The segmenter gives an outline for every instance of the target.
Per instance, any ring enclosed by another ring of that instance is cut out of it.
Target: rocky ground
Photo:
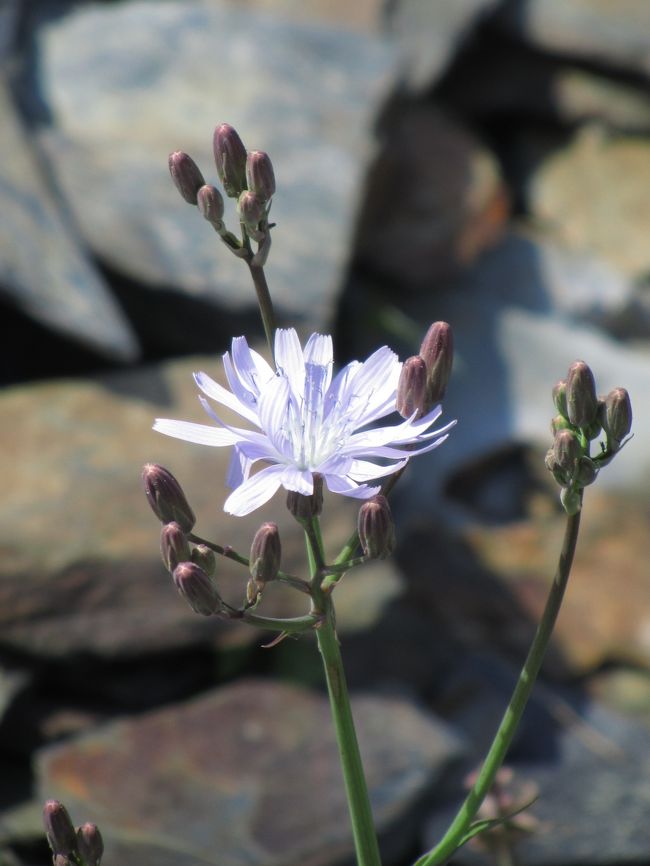
[[[262,346],[263,337],[245,267],[223,248],[206,223],[178,197],[167,174],[167,153],[189,150],[212,182],[211,131],[222,120],[236,125],[249,147],[270,151],[278,180],[268,277],[282,322],[333,332],[341,362],[388,342],[404,357],[416,351],[430,321],[445,318],[454,328],[457,356],[444,413],[460,421],[448,443],[407,470],[392,498],[401,541],[395,559],[354,572],[337,591],[339,625],[386,866],[406,866],[439,836],[490,741],[544,601],[564,528],[556,487],[544,467],[553,385],[576,357],[589,361],[601,391],[624,384],[633,396],[635,438],[586,494],[583,532],[567,597],[544,673],[509,759],[501,794],[516,804],[538,797],[513,830],[458,851],[453,863],[541,866],[619,866],[650,863],[650,542],[650,250],[647,239],[650,216],[650,7],[645,0],[465,0],[329,2],[314,0],[56,2],[0,3],[0,356],[0,478],[0,864],[34,866],[49,861],[39,821],[44,798],[64,799],[77,822],[97,820],[107,839],[106,865],[333,866],[351,862],[352,848],[315,645],[307,638],[264,649],[262,632],[196,616],[183,604],[158,558],[158,526],[143,497],[138,474],[147,460],[170,466],[186,488],[203,534],[245,552],[261,519],[279,521],[286,572],[304,572],[303,539],[280,500],[246,520],[221,513],[227,458],[150,432],[156,415],[202,420],[190,373],[199,368],[219,376],[219,355],[239,333]],[[346,540],[357,515],[352,501],[334,501],[325,515],[329,550]],[[276,589],[264,601],[267,615],[299,615],[303,597]],[[241,596],[247,576],[229,561],[219,567],[220,588],[233,601]]]

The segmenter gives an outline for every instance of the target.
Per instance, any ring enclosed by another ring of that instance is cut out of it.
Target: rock
[[[30,680],[29,672],[25,670],[6,668],[2,667],[0,670],[0,722],[1,724],[7,711],[11,706],[14,700],[27,686]]]
[[[451,119],[424,106],[413,106],[389,116],[383,127],[383,146],[368,175],[367,191],[359,217],[356,244],[356,257],[361,267],[412,292],[430,290],[431,285],[456,273],[498,240],[502,233],[508,212],[507,194],[501,181],[497,164],[489,152],[465,130]]]
[[[231,518],[222,512],[229,449],[206,449],[165,437],[150,430],[156,416],[208,422],[197,401],[191,371],[203,368],[219,379],[221,363],[214,358],[194,358],[81,382],[58,382],[7,389],[0,397],[4,436],[2,473],[4,494],[0,508],[0,544],[4,554],[0,571],[0,626],[5,647],[32,655],[63,659],[79,652],[114,659],[185,649],[268,641],[268,633],[195,615],[178,596],[159,559],[159,524],[145,502],[139,475],[144,462],[156,462],[168,466],[184,487],[198,518],[197,531],[212,540],[232,546],[247,556],[254,532],[263,520],[273,518],[281,527],[284,568],[292,574],[306,574],[303,534],[285,507],[282,493],[266,508],[246,518]],[[374,602],[361,605],[353,577],[338,593],[342,629],[364,628],[378,613],[381,604],[399,592],[396,574],[383,565],[359,580],[373,583]],[[337,552],[356,524],[357,504],[337,497],[336,508],[326,502],[324,528],[329,552]],[[259,612],[272,616],[301,615],[308,610],[307,596],[274,584],[268,589]],[[221,559],[218,564],[218,582],[224,598],[239,606],[249,573],[234,563]]]
[[[624,0],[614,6],[605,0],[531,0],[524,5],[517,3],[505,4],[496,17],[506,29],[545,51],[572,56],[579,59],[640,73],[650,75],[650,7],[642,0]]]
[[[383,4],[382,0],[362,0],[352,6],[345,0],[248,0],[247,5],[263,11],[272,11],[274,15],[294,21],[304,21],[364,32],[376,32],[378,28]],[[239,5],[239,0],[229,0],[233,6]]]
[[[579,132],[570,146],[544,161],[531,179],[528,192],[531,211],[564,245],[574,250],[592,252],[611,262],[629,277],[644,278],[650,270],[650,260],[644,226],[650,215],[644,191],[650,183],[650,144],[645,138],[630,136],[610,137],[599,127],[587,127]]]
[[[270,152],[279,188],[272,207],[277,227],[267,272],[279,313],[297,318],[305,330],[321,327],[331,317],[345,262],[356,203],[355,195],[369,148],[368,125],[393,70],[393,52],[377,37],[291,22],[226,2],[170,2],[161,6],[137,2],[79,7],[57,20],[42,20],[35,36],[44,102],[55,121],[38,139],[93,253],[114,271],[157,291],[180,290],[195,300],[217,305],[221,311],[241,312],[256,307],[247,268],[224,248],[209,225],[180,199],[167,174],[167,153],[180,148],[192,154],[209,181],[216,181],[212,155],[212,131],[224,119],[236,126],[248,147]],[[237,226],[230,202],[227,223]],[[192,350],[190,327],[185,351]]]
[[[399,0],[387,6],[387,30],[396,39],[401,51],[401,66],[402,84],[410,91],[421,92],[430,89],[446,70],[452,60],[469,39],[481,21],[489,16],[499,5],[497,0],[458,0],[452,4],[439,0]]]
[[[609,708],[650,727],[650,675],[648,671],[625,666],[608,667],[589,678],[588,685],[589,694]]]
[[[181,849],[185,864],[278,864],[311,866],[339,862],[353,853],[340,772],[325,698],[286,685],[250,680],[220,689],[184,705],[169,707],[130,721],[117,722],[97,732],[43,752],[38,759],[39,795],[61,799],[73,815],[98,822],[106,841],[107,857],[129,866],[175,862]],[[401,828],[386,840],[405,854],[411,842],[408,818],[451,759],[458,755],[458,743],[441,724],[401,700],[367,696],[353,702],[377,826],[382,834],[397,826]]]
[[[83,250],[76,232],[65,217],[63,209],[50,188],[30,139],[15,110],[7,82],[0,72],[0,114],[3,119],[0,129],[0,147],[3,157],[0,167],[0,179],[5,203],[0,220],[0,293],[9,299],[10,303],[48,328],[77,342],[101,356],[120,362],[135,360],[139,353],[138,342],[126,316]]]

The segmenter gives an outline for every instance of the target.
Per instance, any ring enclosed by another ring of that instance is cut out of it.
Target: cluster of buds
[[[195,523],[195,516],[177,479],[165,468],[157,464],[146,464],[143,469],[142,476],[146,496],[154,513],[163,525],[161,532],[161,554],[164,565],[171,574],[178,591],[195,612],[208,616],[222,611],[223,603],[212,579],[217,568],[214,553],[203,544],[192,546],[189,537]]]
[[[98,827],[92,823],[86,823],[79,827],[75,828],[65,807],[57,800],[48,800],[45,804],[43,812],[43,819],[48,843],[52,851],[54,866],[100,866],[104,848],[102,837]]]
[[[246,256],[249,250],[248,243],[249,238],[257,242],[259,246],[253,260],[256,265],[263,265],[270,249],[270,227],[268,217],[272,198],[276,190],[273,166],[267,153],[256,150],[248,152],[236,130],[227,123],[222,123],[215,130],[213,138],[213,151],[218,176],[226,196],[237,200],[237,210],[242,230],[241,243],[224,225],[224,200],[217,187],[206,182],[199,168],[189,155],[181,151],[176,151],[169,156],[169,169],[173,182],[184,200],[190,204],[196,205],[203,216],[214,228],[226,244],[236,255]]]
[[[616,388],[604,397],[597,397],[593,373],[585,361],[576,361],[570,366],[567,378],[559,381],[553,389],[553,399],[558,413],[552,421],[553,447],[547,452],[545,463],[562,489],[561,500],[567,513],[574,514],[581,509],[582,489],[595,481],[600,468],[610,461],[621,448],[631,430],[632,414],[630,399],[625,388]],[[590,442],[600,437],[604,432],[605,441],[600,443],[600,453],[591,457],[590,452]]]
[[[398,385],[396,406],[399,413],[405,418],[420,417],[426,414],[443,399],[451,372],[453,361],[453,337],[450,325],[442,320],[431,325],[421,345],[419,354],[408,358],[403,365]]]

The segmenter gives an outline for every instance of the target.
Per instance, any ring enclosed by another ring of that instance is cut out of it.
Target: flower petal
[[[301,470],[294,466],[286,465],[282,474],[281,481],[285,489],[299,493],[308,496],[313,493],[313,477],[311,471],[307,470]]]
[[[215,381],[205,373],[201,371],[194,373],[194,378],[198,386],[205,395],[225,406],[231,409],[241,416],[255,425],[259,426],[259,420],[256,408],[257,401],[253,402],[249,401],[245,402],[239,398]]]
[[[290,329],[276,329],[275,340],[275,359],[278,372],[288,379],[293,393],[297,398],[301,399],[304,393],[305,364],[302,349],[296,331],[291,327]]]
[[[224,504],[225,511],[236,516],[245,516],[267,502],[275,493],[281,485],[281,476],[285,467],[281,465],[274,465],[265,468],[249,478],[232,492]]]
[[[408,456],[406,458],[395,463],[385,466],[380,465],[364,460],[353,460],[351,467],[347,474],[349,478],[357,482],[363,482],[372,480],[392,474],[398,471],[408,463]]]
[[[153,429],[166,435],[193,443],[214,446],[224,446],[235,445],[238,441],[238,437],[229,430],[200,424],[169,419],[156,419],[154,424]]]
[[[359,484],[351,483],[347,478],[336,475],[325,475],[324,479],[329,490],[334,493],[339,493],[353,498],[366,499],[375,495],[381,490],[381,486],[370,487],[365,484]]]

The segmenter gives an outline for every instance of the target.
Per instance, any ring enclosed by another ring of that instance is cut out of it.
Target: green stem
[[[335,628],[335,614],[331,596],[320,591],[320,570],[325,560],[318,519],[314,517],[305,529],[308,545],[315,605],[320,606],[324,621],[316,631],[318,645],[323,663],[339,755],[343,774],[358,866],[381,866],[381,862],[368,791],[357,739],[339,644]]]
[[[269,346],[272,358],[274,355],[274,349],[276,322],[274,310],[270,294],[263,267],[259,265],[253,265],[249,259],[247,262],[255,289],[266,338]]]
[[[240,619],[249,624],[259,628],[274,631],[284,632],[288,634],[300,633],[314,628],[318,625],[322,618],[314,614],[309,614],[305,616],[281,619],[261,616],[244,611],[241,615],[233,618]]]
[[[568,516],[563,543],[556,572],[542,616],[510,701],[475,784],[469,793],[455,818],[440,842],[430,851],[418,859],[413,866],[437,866],[446,862],[460,846],[475,817],[482,802],[494,783],[497,772],[504,760],[535,683],[559,612],[567,584],[575,552],[579,529],[581,510],[574,515]]]

